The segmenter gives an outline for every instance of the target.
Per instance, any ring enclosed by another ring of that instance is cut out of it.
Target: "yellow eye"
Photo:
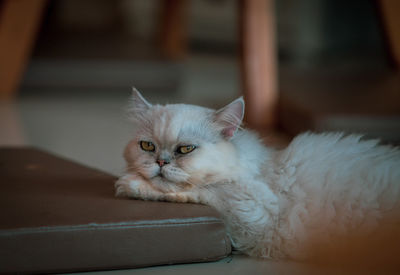
[[[140,145],[141,149],[145,151],[149,151],[151,152],[155,151],[155,146],[152,142],[144,141],[140,141]]]
[[[192,145],[186,145],[178,147],[177,152],[181,154],[186,154],[192,152],[195,148],[196,150],[196,146]]]

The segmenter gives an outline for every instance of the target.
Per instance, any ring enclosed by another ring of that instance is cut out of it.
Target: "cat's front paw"
[[[199,203],[199,200],[194,196],[187,192],[178,192],[176,193],[167,193],[163,195],[163,200],[166,201],[171,202],[188,203],[186,202],[195,203]]]
[[[138,177],[134,175],[126,175],[119,178],[115,184],[115,195],[118,197],[128,197],[137,199],[148,200],[162,200],[163,193],[159,191],[154,189],[149,183]]]
[[[136,181],[131,177],[133,176],[126,175],[121,177],[116,181],[115,185],[115,196],[118,197],[131,197],[138,198],[137,195],[139,195],[139,192],[135,191],[140,183],[136,180]]]

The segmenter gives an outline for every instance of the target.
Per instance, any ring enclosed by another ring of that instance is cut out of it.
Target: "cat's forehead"
[[[167,144],[171,144],[179,142],[192,142],[198,140],[203,140],[212,141],[216,138],[211,126],[211,117],[213,110],[197,106],[180,104],[175,104],[173,105],[164,105],[166,106],[157,105],[152,107],[148,115],[147,125],[145,125],[145,132],[160,143]]]

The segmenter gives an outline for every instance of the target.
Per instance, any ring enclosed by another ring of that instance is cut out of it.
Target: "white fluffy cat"
[[[241,97],[218,111],[187,104],[151,105],[136,90],[132,96],[131,115],[137,127],[137,133],[125,150],[127,165],[126,174],[116,182],[116,195],[148,200],[159,200],[200,203],[212,206],[220,213],[224,220],[233,245],[238,250],[253,256],[278,258],[289,257],[297,259],[308,257],[305,248],[315,241],[328,244],[343,234],[351,233],[366,234],[375,228],[386,211],[390,210],[399,199],[400,179],[400,153],[398,149],[388,146],[379,145],[377,140],[363,141],[360,136],[337,133],[315,134],[308,133],[297,136],[285,150],[275,150],[264,146],[255,134],[240,128],[244,112],[244,102]]]

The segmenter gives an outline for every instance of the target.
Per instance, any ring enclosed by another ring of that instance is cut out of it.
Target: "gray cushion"
[[[58,272],[128,268],[165,264],[209,261],[221,259],[231,252],[231,247],[222,222],[216,212],[209,207],[202,205],[159,202],[150,202],[127,199],[115,198],[113,186],[116,178],[112,176],[54,156],[32,148],[1,148],[0,156],[0,272]]]

